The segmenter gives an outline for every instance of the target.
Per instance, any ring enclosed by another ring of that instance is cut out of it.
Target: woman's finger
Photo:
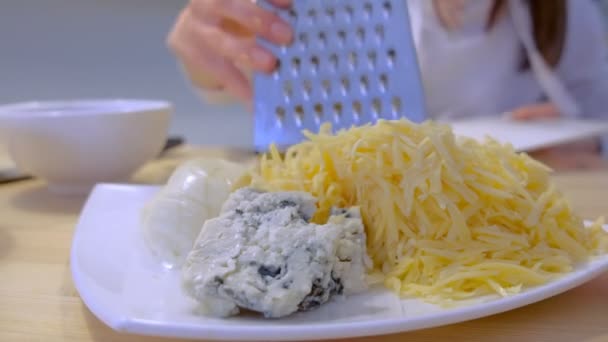
[[[522,107],[511,112],[511,119],[524,121],[527,120],[543,119],[558,118],[561,116],[559,111],[557,107],[551,103],[541,103],[543,104],[538,104]]]
[[[190,19],[188,10],[183,10],[177,19],[175,25],[167,38],[167,45],[177,56],[181,63],[180,64],[182,69],[189,78],[191,83],[195,84],[199,88],[209,90],[218,90],[223,87],[214,77],[203,71],[195,70],[190,66],[185,64],[183,60],[183,44],[188,44],[183,42],[188,40],[190,36],[187,29],[186,20]]]
[[[207,0],[203,1],[193,1],[191,4],[192,11],[198,16],[208,18],[212,16],[221,19],[218,21],[228,20],[237,24],[250,31],[252,35],[259,36],[273,43],[283,45],[287,44],[291,42],[293,33],[289,24],[276,15],[262,8],[251,1],[245,0]],[[278,1],[277,4],[287,4],[283,1]]]
[[[207,74],[217,81],[227,91],[243,101],[250,101],[252,96],[252,92],[250,84],[248,80],[238,68],[228,60],[203,44],[198,44],[196,32],[191,30],[183,30],[175,33],[179,38],[170,38],[171,47],[182,61],[189,75],[190,79],[195,83],[198,78],[197,73],[203,72]],[[191,27],[189,24],[183,27]]]
[[[270,0],[270,4],[271,3],[275,6],[282,8],[287,8],[291,6],[293,2],[292,0]]]
[[[220,26],[207,24],[207,22],[193,21],[191,28],[193,32],[193,39],[194,45],[199,45],[204,46],[218,54],[232,61],[233,63],[248,69],[265,72],[271,72],[276,65],[276,57],[266,49],[256,44],[254,40],[239,37],[226,33]]]
[[[220,56],[208,54],[209,53],[199,52],[193,52],[191,56],[195,57],[199,64],[197,66],[195,61],[188,62],[188,65],[193,66],[194,70],[201,70],[202,67],[208,70],[213,77],[220,80],[219,82],[222,86],[223,90],[231,94],[243,102],[250,102],[253,96],[250,82],[241,70]],[[196,76],[196,71],[192,74]]]

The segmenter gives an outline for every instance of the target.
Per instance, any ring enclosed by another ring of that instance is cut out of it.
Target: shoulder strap
[[[576,117],[581,115],[579,106],[552,69],[548,66],[544,59],[541,55],[533,39],[532,32],[532,26],[530,14],[522,0],[508,0],[509,9],[513,22],[514,28],[521,42],[530,61],[532,72],[550,100],[559,108],[562,115],[569,117]]]

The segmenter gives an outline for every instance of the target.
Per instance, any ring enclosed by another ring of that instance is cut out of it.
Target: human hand
[[[192,83],[198,88],[210,90],[223,90],[242,101],[250,104],[252,97],[252,88],[248,75],[255,71],[270,72],[275,68],[277,61],[273,54],[257,44],[254,38],[261,37],[272,43],[283,45],[290,43],[293,33],[290,26],[276,15],[260,7],[250,0],[191,0],[181,13],[168,37],[167,43],[181,62]],[[270,0],[273,5],[284,8],[291,5],[292,0]]]
[[[519,121],[526,121],[544,119],[555,119],[561,116],[558,108],[553,104],[549,102],[544,103],[536,104],[521,107],[509,113],[509,118]]]

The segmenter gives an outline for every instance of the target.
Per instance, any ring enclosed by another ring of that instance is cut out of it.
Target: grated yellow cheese
[[[383,281],[387,287],[402,295],[417,296],[442,303],[493,293],[505,296],[520,291],[522,287],[542,284],[564,272],[571,271],[576,263],[608,251],[608,235],[602,228],[601,218],[588,230],[550,180],[550,169],[524,154],[517,154],[512,147],[489,140],[482,144],[469,139],[456,138],[449,126],[431,122],[416,124],[401,119],[353,128],[332,134],[330,125],[325,124],[319,134],[305,133],[308,140],[292,147],[282,157],[275,148],[261,159],[259,165],[243,183],[272,191],[296,190],[309,192],[318,198],[319,210],[314,220],[321,223],[326,220],[332,206],[360,206],[368,237],[368,252],[374,262],[375,272],[370,278]]]

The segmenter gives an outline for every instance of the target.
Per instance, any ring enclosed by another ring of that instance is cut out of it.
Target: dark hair
[[[532,22],[533,36],[538,49],[548,65],[554,68],[558,65],[561,59],[566,39],[567,17],[567,5],[566,0],[527,0]],[[488,17],[487,25],[487,29],[491,29],[497,22],[500,16],[505,9],[508,0],[495,0]],[[520,67],[521,70],[526,70],[530,68],[530,62],[524,53]]]

